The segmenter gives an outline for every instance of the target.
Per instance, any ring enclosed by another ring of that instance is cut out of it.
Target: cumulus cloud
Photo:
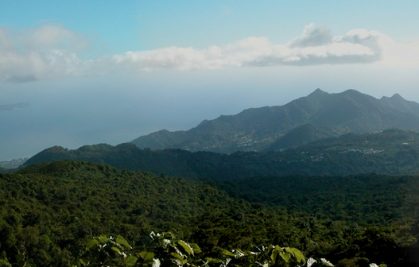
[[[307,24],[304,28],[302,35],[291,43],[291,47],[300,47],[315,46],[327,44],[331,42],[332,42],[332,38],[333,38],[329,29],[325,28],[326,27],[317,26],[313,23]]]
[[[63,49],[65,48],[69,50],[77,50],[81,48],[86,45],[85,40],[75,33],[61,26],[57,25],[46,25],[41,27],[34,29],[30,31],[27,37],[28,41],[26,42],[31,45],[35,46],[36,49],[44,48],[45,49],[55,48],[59,47]]]
[[[171,47],[146,51],[132,51],[122,54],[113,56],[112,60],[117,64],[129,64],[133,67],[140,70],[171,69],[189,70],[194,69],[217,69],[225,67],[238,67],[244,65],[245,62],[249,62],[256,58],[263,56],[271,52],[272,46],[270,42],[265,38],[251,37],[232,44],[221,46],[211,46],[205,49],[195,49],[190,47],[186,48],[176,47]]]
[[[83,60],[77,55],[86,45],[86,41],[77,34],[63,27],[55,25],[49,25],[19,33],[12,33],[0,28],[0,81],[19,83],[71,75],[110,74],[108,73],[166,70],[206,70],[228,68],[292,65],[299,66],[327,64],[349,64],[353,63],[362,64],[378,62],[382,64],[405,64],[419,58],[419,46],[410,44],[401,44],[381,33],[364,29],[353,29],[342,35],[333,35],[327,28],[309,24],[304,29],[301,35],[285,43],[275,43],[264,37],[251,37],[231,43],[222,45],[214,45],[201,49],[190,47],[169,47],[143,51],[129,51],[101,58]]]
[[[354,63],[367,63],[377,61],[381,58],[381,49],[379,45],[380,34],[374,31],[362,30],[351,31],[342,36],[332,36],[329,30],[323,27],[317,27],[313,24],[309,24],[305,28],[301,36],[286,44],[276,44],[263,37],[253,37],[222,46],[213,46],[203,49],[172,47],[147,51],[131,51],[113,56],[113,61],[120,65],[126,64],[138,70],[173,69],[187,70],[194,69],[211,69],[227,67],[256,66],[291,65],[341,64]]]
[[[80,65],[84,63],[79,59],[77,53],[85,43],[76,34],[60,26],[52,25],[49,25],[19,33],[9,32],[4,29],[0,29],[0,80],[16,83],[28,82],[46,78],[72,74],[80,70]]]

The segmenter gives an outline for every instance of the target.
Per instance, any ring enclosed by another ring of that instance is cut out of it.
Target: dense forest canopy
[[[419,267],[419,1],[307,1],[148,0],[0,1],[0,267]]]
[[[372,262],[384,262],[392,266],[407,266],[412,259],[418,233],[417,207],[419,203],[419,179],[415,177],[364,176],[344,177],[305,177],[257,178],[226,183],[212,183],[115,169],[109,166],[73,161],[60,161],[53,163],[31,166],[12,174],[1,174],[0,179],[0,254],[16,267],[26,263],[38,266],[68,266],[78,260],[87,241],[100,234],[115,235],[120,234],[132,242],[134,247],[147,247],[148,235],[151,231],[172,231],[180,238],[198,243],[209,256],[219,247],[249,249],[262,244],[275,244],[300,248],[307,256],[314,255],[337,262],[367,258]]]
[[[390,129],[382,132],[370,134],[349,134],[338,137],[324,139],[294,148],[282,151],[252,152],[238,152],[231,154],[221,154],[209,152],[192,152],[184,150],[158,150],[140,149],[131,144],[122,144],[115,146],[103,144],[82,146],[78,149],[72,150],[57,146],[44,150],[26,161],[26,165],[49,162],[60,160],[81,160],[96,163],[105,163],[121,169],[149,171],[159,174],[211,180],[229,180],[237,178],[246,178],[266,176],[287,176],[298,175],[317,176],[321,175],[340,176],[367,174],[373,173],[387,175],[415,175],[419,173],[419,133],[411,131],[404,131],[396,129]]]

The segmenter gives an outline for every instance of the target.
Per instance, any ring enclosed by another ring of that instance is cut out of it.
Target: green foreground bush
[[[88,242],[84,255],[79,261],[79,266],[123,266],[127,267],[142,266],[150,266],[154,267],[165,266],[178,266],[202,267],[217,266],[223,267],[230,266],[256,266],[267,267],[271,266],[286,267],[295,267],[299,266],[314,267],[331,267],[335,265],[323,258],[317,259],[312,257],[308,258],[297,248],[289,247],[283,247],[276,245],[263,246],[257,247],[251,251],[246,251],[238,249],[229,250],[222,248],[217,248],[212,252],[202,251],[198,244],[194,243],[190,243],[180,239],[170,232],[158,233],[150,232],[151,244],[146,250],[137,251],[132,247],[126,239],[119,235],[115,237],[102,235],[94,238]],[[337,266],[356,266],[385,267],[388,265],[371,263],[366,259],[360,265],[353,259],[351,260],[343,260]]]

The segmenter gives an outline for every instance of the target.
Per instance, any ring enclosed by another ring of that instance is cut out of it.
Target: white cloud
[[[83,48],[86,44],[85,40],[77,34],[61,26],[55,25],[44,25],[44,26],[34,29],[28,33],[28,39],[27,43],[35,46],[36,50],[41,48],[46,49],[55,48],[59,47],[63,49],[65,48],[74,51]]]
[[[186,48],[178,47],[171,47],[146,51],[131,51],[118,55],[113,56],[112,61],[118,64],[129,64],[133,67],[139,70],[174,69],[184,70],[201,69],[217,69],[227,67],[236,67],[243,66],[245,62],[251,61],[255,58],[263,56],[271,52],[272,46],[266,38],[251,37],[232,44],[221,46],[211,46],[205,49],[195,49],[190,47]]]
[[[12,33],[0,28],[0,80],[12,82],[27,82],[45,78],[73,74],[81,70],[80,65],[84,63],[78,58],[77,53],[85,43],[78,35],[62,27],[54,25],[49,25],[21,33]]]
[[[381,35],[379,45],[382,51],[382,59],[380,62],[381,65],[389,67],[398,68],[419,68],[419,39],[408,42],[398,42],[385,35]]]
[[[373,63],[385,65],[412,66],[417,66],[419,61],[419,48],[418,43],[404,44],[396,42],[389,37],[381,33],[364,29],[354,29],[343,35],[333,35],[327,28],[309,24],[304,29],[300,36],[286,43],[277,44],[264,37],[251,37],[228,44],[222,45],[213,45],[203,49],[198,49],[191,47],[169,47],[144,51],[130,51],[106,57],[87,60],[83,60],[77,55],[86,45],[86,41],[77,34],[63,27],[55,25],[49,25],[19,33],[11,33],[4,29],[0,29],[0,80],[12,82],[28,82],[41,79],[54,78],[71,75],[109,74],[117,72],[129,72],[167,70],[205,70],[229,68],[292,65],[298,66],[328,64],[346,64],[355,63],[360,64]]]
[[[366,30],[353,30],[342,36],[334,36],[325,28],[310,24],[305,27],[302,36],[286,44],[275,44],[263,37],[252,37],[233,43],[222,46],[213,46],[203,49],[171,47],[146,51],[131,51],[113,56],[113,61],[119,65],[128,64],[137,70],[176,69],[182,70],[199,69],[211,69],[229,67],[254,66],[335,64],[360,63],[367,63],[380,60],[381,54],[381,49],[378,43],[381,35],[375,32]]]
[[[315,46],[327,44],[331,42],[332,40],[332,36],[329,29],[322,27],[317,26],[313,23],[307,24],[304,28],[302,35],[291,43],[291,47],[300,47]]]
[[[4,49],[10,46],[7,36],[6,30],[1,28],[0,29],[0,49]]]

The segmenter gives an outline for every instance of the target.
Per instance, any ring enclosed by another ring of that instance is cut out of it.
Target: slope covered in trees
[[[226,153],[231,153],[239,151],[251,151],[278,150],[307,143],[314,140],[326,137],[338,136],[349,133],[372,133],[391,128],[397,128],[407,130],[419,130],[419,104],[415,102],[406,100],[397,94],[379,99],[362,93],[352,89],[339,93],[328,93],[318,89],[309,95],[294,100],[282,106],[271,106],[247,109],[235,115],[221,116],[212,120],[205,120],[195,127],[185,131],[171,131],[163,130],[139,137],[131,142],[141,148],[160,149],[183,149],[191,151],[206,151]],[[311,129],[301,131],[301,127],[306,128],[308,124]]]
[[[86,242],[99,234],[113,235],[120,234],[131,240],[134,246],[140,248],[148,247],[147,235],[152,231],[172,231],[180,238],[198,243],[208,256],[214,255],[219,247],[250,249],[262,244],[275,244],[300,248],[307,256],[325,257],[334,262],[354,261],[365,257],[374,262],[384,262],[392,266],[409,266],[414,254],[409,251],[414,249],[418,226],[415,210],[409,208],[418,205],[419,183],[415,177],[383,177],[336,179],[334,185],[326,178],[303,178],[289,177],[289,181],[271,179],[266,185],[284,184],[273,188],[280,189],[276,198],[267,200],[261,197],[263,190],[270,197],[276,195],[262,187],[253,194],[241,195],[237,192],[246,193],[245,184],[234,187],[223,184],[209,185],[203,182],[114,169],[108,166],[72,161],[61,161],[53,163],[31,166],[16,173],[0,175],[0,257],[7,260],[17,267],[25,263],[37,266],[68,266],[76,262],[83,255]],[[353,184],[354,194],[349,189],[349,184]],[[310,202],[318,202],[314,205],[304,206]],[[330,213],[343,210],[335,216]],[[365,209],[357,207],[366,203]],[[319,193],[309,193],[310,189]],[[279,196],[285,196],[285,202]],[[388,207],[385,211],[379,207]],[[262,186],[262,181],[255,186]],[[331,189],[336,193],[330,195]]]
[[[365,174],[373,173],[395,175],[419,174],[419,133],[393,129],[377,133],[360,135],[350,134],[317,141],[300,147],[279,152],[267,152],[263,153],[247,152],[238,152],[228,155],[209,152],[191,152],[183,150],[161,150],[156,151],[139,149],[131,144],[122,144],[117,146],[103,145],[84,146],[75,150],[70,150],[59,147],[54,147],[44,150],[28,160],[25,165],[66,159],[71,160],[80,160],[98,163],[106,163],[121,169],[150,171],[160,174],[215,180],[231,180],[237,178],[244,178],[264,176],[311,175],[328,175],[335,176]]]

